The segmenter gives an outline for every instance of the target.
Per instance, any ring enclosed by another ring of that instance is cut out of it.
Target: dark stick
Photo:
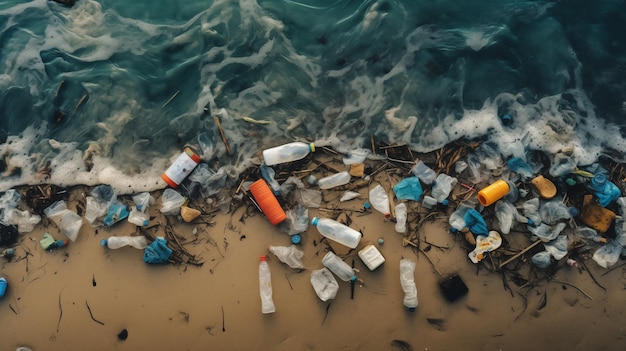
[[[223,305],[221,306],[222,314],[222,331],[224,332],[226,331],[225,326],[225,318]]]
[[[60,324],[62,316],[63,311],[62,313],[61,295],[63,290],[61,290],[59,294],[58,302],[60,311],[60,313],[57,325],[57,332],[59,332]]]
[[[597,285],[601,288],[606,291],[606,288],[599,283],[589,269],[586,264],[584,260],[581,261],[581,262],[583,266],[590,276],[596,285]]]
[[[329,311],[329,309],[331,305],[330,303],[329,303],[326,308],[325,314],[322,322],[321,325],[322,327],[324,324],[326,319],[327,319]]]
[[[350,282],[351,294],[351,299],[354,299],[355,284],[355,280],[351,280]],[[353,260],[352,258],[352,268],[354,268],[355,262],[354,258]]]
[[[94,317],[91,310],[89,305],[87,301],[86,302],[86,306],[90,315],[91,319],[96,322],[102,325],[106,325],[104,323],[94,318]]]

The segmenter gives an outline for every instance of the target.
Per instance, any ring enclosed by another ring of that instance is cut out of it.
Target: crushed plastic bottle
[[[145,249],[147,246],[147,241],[146,237],[142,235],[143,236],[112,236],[106,239],[102,239],[100,242],[101,246],[107,247],[110,249],[118,249],[126,246],[130,246],[139,249]]]
[[[470,209],[475,208],[471,204],[465,203],[461,203],[454,212],[450,215],[449,219],[449,223],[451,226],[451,231],[456,232],[454,231],[459,231],[466,227],[465,217],[465,213]]]
[[[507,165],[510,170],[518,174],[522,179],[525,182],[534,177],[535,173],[528,163],[522,159],[518,157],[514,157],[507,161]]]
[[[418,305],[417,291],[414,279],[414,273],[416,262],[406,259],[400,259],[400,281],[404,294],[403,304],[409,311],[414,312]]]
[[[371,204],[375,209],[383,214],[387,219],[390,215],[390,209],[389,198],[384,188],[379,184],[369,191],[369,199]]]
[[[395,208],[396,222],[394,227],[397,233],[405,233],[406,231],[407,212],[407,208],[405,203],[401,203],[395,206]]]
[[[507,201],[498,201],[495,205],[495,215],[500,225],[500,229],[503,234],[507,234],[509,233],[514,220],[521,223],[528,224],[528,219],[520,214],[513,204]]]
[[[457,178],[448,175],[443,173],[438,175],[432,188],[431,196],[436,199],[440,203],[447,204],[447,198],[451,192],[458,182]]]
[[[259,264],[259,284],[262,309],[263,314],[275,313],[275,307],[272,296],[273,292],[272,289],[271,276],[271,272],[268,264],[266,260],[266,256],[261,256]]]
[[[425,165],[423,161],[419,160],[416,165],[411,168],[411,172],[421,180],[424,184],[428,185],[432,185],[435,180],[437,176],[434,170],[429,167]]]
[[[294,244],[288,247],[282,246],[272,246],[268,247],[270,252],[277,256],[280,261],[286,264],[291,268],[300,269],[304,268],[302,260],[304,253],[298,249]]]

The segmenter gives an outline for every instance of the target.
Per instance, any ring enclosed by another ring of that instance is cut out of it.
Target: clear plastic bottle
[[[432,185],[435,180],[437,175],[436,175],[435,171],[426,165],[425,165],[423,161],[419,160],[416,165],[411,168],[411,172],[421,180],[424,184],[428,185]]]
[[[351,176],[348,171],[344,171],[319,179],[318,181],[318,185],[320,189],[328,189],[339,186],[344,185],[349,183]]]
[[[442,173],[438,175],[432,188],[431,196],[436,199],[440,203],[447,204],[447,198],[454,187],[458,182],[457,178]]]
[[[263,156],[265,164],[269,166],[299,160],[305,157],[310,153],[315,151],[314,143],[294,142],[286,144],[268,149],[263,151]]]
[[[411,312],[415,311],[415,310],[418,305],[417,291],[414,279],[415,262],[407,259],[400,259],[400,283],[405,295],[403,301],[404,306]]]
[[[405,203],[401,203],[395,206],[395,208],[396,222],[395,227],[396,232],[401,233],[407,232],[406,231],[407,209],[406,205]]]
[[[314,217],[311,222],[323,236],[353,249],[358,245],[361,238],[361,234],[360,232],[334,220],[329,218],[322,218]]]
[[[369,200],[374,209],[382,213],[387,219],[390,215],[390,209],[389,198],[384,188],[379,184],[369,191]]]
[[[342,280],[347,282],[352,280],[356,280],[354,269],[350,267],[347,263],[342,260],[331,251],[330,251],[323,257],[322,262],[323,266],[327,268],[340,278]]]
[[[147,246],[147,241],[145,236],[111,236],[110,238],[100,240],[100,245],[107,247],[110,249],[118,249],[126,246],[130,246],[139,249],[145,249]]]
[[[266,260],[266,256],[261,256],[259,264],[259,281],[260,293],[262,308],[262,313],[264,314],[275,313],[275,306],[273,301],[272,294],[271,274],[269,266]]]

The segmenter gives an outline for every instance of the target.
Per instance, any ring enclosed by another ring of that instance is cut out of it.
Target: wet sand
[[[394,231],[394,223],[375,210],[363,211],[368,189],[360,188],[361,198],[339,203],[340,191],[324,190],[323,209],[309,209],[309,217],[332,217],[345,212],[352,221],[351,226],[364,234],[357,249],[349,251],[322,239],[316,228],[310,224],[299,247],[304,253],[304,270],[291,269],[267,251],[269,245],[290,246],[290,237],[273,226],[250,204],[235,209],[230,213],[216,213],[203,224],[199,219],[188,224],[173,216],[170,220],[184,247],[205,263],[201,267],[185,264],[150,265],[143,262],[143,251],[128,247],[112,250],[101,247],[98,241],[111,235],[138,235],[135,226],[125,221],[108,228],[93,228],[85,222],[76,241],[50,252],[43,250],[38,241],[46,231],[58,239],[65,239],[54,225],[44,220],[32,232],[21,235],[12,261],[2,258],[1,273],[9,282],[7,294],[0,302],[0,336],[3,351],[25,346],[35,350],[476,350],[622,350],[626,334],[625,267],[609,271],[589,259],[584,262],[588,270],[567,266],[564,259],[556,263],[558,269],[551,279],[537,279],[531,288],[514,282],[488,263],[473,264],[467,257],[471,247],[461,236],[449,233],[446,212],[437,211],[420,225],[410,214],[408,235],[413,234],[428,257],[410,245],[402,246],[404,236]],[[322,267],[321,258],[332,246],[349,265],[354,260],[362,284],[357,284],[352,300],[349,283],[337,279],[340,287],[335,299],[323,302],[317,297],[310,282],[311,271]],[[399,276],[399,261],[402,257],[417,261],[415,275],[419,304],[416,312],[409,312],[404,308]],[[276,313],[266,315],[261,313],[258,278],[258,263],[260,255],[269,255]],[[468,294],[454,302],[445,301],[439,289],[440,273],[444,276],[458,274],[469,288]],[[357,256],[358,249],[373,242],[387,261],[372,273]],[[508,249],[518,251],[530,245],[528,234],[522,229],[503,236]],[[524,277],[539,276],[528,260],[528,254],[506,267]],[[156,205],[150,207],[151,225],[167,223],[160,211],[160,192],[155,192]],[[75,210],[90,188],[72,188],[68,207]],[[426,216],[429,211],[408,200],[409,213]],[[125,328],[129,334],[126,340],[120,340],[117,335]],[[163,236],[164,229],[161,225],[152,233]]]

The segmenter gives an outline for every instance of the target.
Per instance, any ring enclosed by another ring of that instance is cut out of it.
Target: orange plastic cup
[[[508,194],[509,190],[509,186],[505,180],[499,180],[486,187],[479,191],[477,195],[479,202],[484,206],[488,206],[495,202],[503,197]]]
[[[280,205],[276,197],[267,184],[264,179],[259,179],[252,184],[249,189],[258,205],[271,224],[276,225],[280,223],[286,219],[286,214]]]

